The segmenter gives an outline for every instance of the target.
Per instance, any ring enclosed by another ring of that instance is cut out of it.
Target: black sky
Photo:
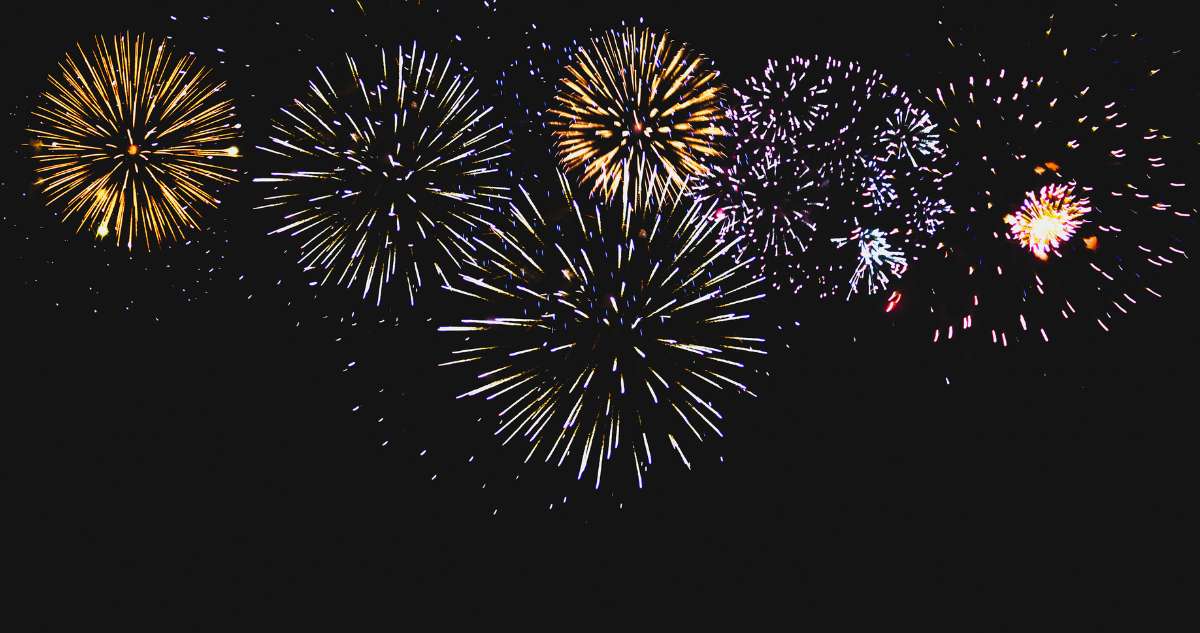
[[[1167,299],[1123,319],[1116,331],[1063,345],[1009,350],[933,347],[923,334],[838,305],[775,301],[761,317],[773,344],[759,398],[738,411],[733,430],[689,473],[665,463],[646,490],[593,489],[567,472],[522,461],[525,451],[500,449],[475,412],[452,402],[464,378],[431,366],[446,351],[432,332],[451,306],[428,293],[416,310],[363,308],[334,289],[313,293],[284,241],[264,237],[273,220],[254,212],[256,157],[243,161],[244,180],[226,191],[209,233],[184,246],[134,257],[78,237],[54,220],[33,188],[25,132],[30,104],[64,50],[97,32],[146,31],[199,54],[227,77],[245,129],[247,150],[264,138],[271,113],[303,87],[313,65],[347,47],[392,38],[450,50],[492,86],[498,69],[519,54],[529,24],[557,39],[644,18],[710,54],[731,84],[760,69],[771,56],[820,53],[858,59],[916,93],[956,76],[969,65],[946,45],[936,19],[946,14],[994,58],[1034,67],[1045,59],[1035,41],[1044,15],[1054,12],[1067,37],[1083,43],[1112,13],[1050,3],[980,3],[947,12],[922,2],[876,8],[846,2],[784,8],[782,2],[505,3],[496,14],[451,2],[403,13],[386,7],[364,20],[352,3],[309,5],[200,1],[178,7],[138,2],[68,8],[30,3],[8,9],[5,142],[0,240],[6,328],[5,487],[15,494],[6,512],[20,533],[10,544],[36,562],[20,572],[34,593],[69,601],[84,595],[104,618],[153,607],[184,612],[204,587],[216,612],[293,604],[297,592],[348,578],[372,587],[376,605],[407,598],[394,585],[415,581],[443,595],[490,591],[493,575],[504,584],[579,575],[578,597],[607,612],[648,583],[665,596],[748,587],[769,610],[847,623],[870,608],[897,629],[1045,630],[1114,608],[1146,631],[1170,620],[1196,573],[1176,552],[1194,533],[1196,336],[1193,265],[1183,265]],[[1129,95],[1139,115],[1194,137],[1195,68],[1175,62],[1171,82]],[[1142,6],[1121,13],[1163,51],[1189,46],[1182,9]],[[1053,606],[1061,620],[1034,615]]]

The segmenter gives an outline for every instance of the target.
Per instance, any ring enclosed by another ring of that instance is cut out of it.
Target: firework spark
[[[1030,250],[1038,259],[1046,260],[1050,253],[1058,253],[1059,245],[1069,240],[1084,223],[1083,216],[1090,211],[1088,198],[1077,198],[1074,192],[1075,184],[1052,184],[1044,186],[1039,192],[1029,192],[1019,211],[1004,217],[1004,221],[1010,225],[1011,237]]]
[[[907,269],[908,263],[904,253],[892,247],[888,240],[888,234],[878,229],[857,229],[847,238],[836,238],[832,240],[838,248],[849,244],[858,247],[858,261],[850,282],[850,293],[856,292],[860,284],[865,280],[868,294],[874,294],[887,288],[890,280],[902,276]]]
[[[78,232],[86,230],[101,239],[114,234],[116,242],[132,250],[135,241],[149,249],[200,229],[201,208],[214,208],[220,203],[211,189],[235,181],[235,169],[219,163],[240,155],[234,141],[241,135],[231,100],[218,98],[226,83],[212,81],[209,69],[199,64],[192,54],[175,57],[167,46],[144,36],[113,36],[111,43],[97,36],[90,51],[77,44],[78,57],[68,54],[32,112],[35,121],[29,129],[36,167],[36,182],[51,204],[62,204],[62,222],[76,221]]]
[[[569,172],[579,172],[581,182],[592,184],[592,192],[608,202],[618,194],[640,207],[670,195],[665,189],[682,187],[688,177],[709,174],[708,161],[723,154],[719,142],[727,134],[722,103],[725,88],[707,59],[685,46],[646,29],[633,27],[620,31],[609,31],[579,48],[573,62],[569,64],[549,114],[557,154],[562,167]]]
[[[737,394],[753,395],[745,383],[746,361],[764,353],[764,340],[746,331],[749,307],[760,298],[763,279],[752,272],[753,261],[734,258],[739,241],[719,242],[717,224],[707,220],[713,208],[699,203],[683,204],[679,195],[646,214],[618,213],[603,203],[593,207],[574,201],[563,176],[567,199],[542,210],[523,189],[524,203],[512,206],[512,225],[496,229],[497,246],[480,237],[476,243],[491,254],[484,277],[461,274],[451,289],[478,301],[482,314],[439,329],[462,338],[462,344],[443,365],[467,364],[477,369],[478,385],[459,396],[495,400],[499,409],[496,434],[506,443],[520,439],[528,444],[527,461],[537,456],[561,466],[572,454],[580,476],[593,467],[598,488],[606,463],[621,454],[631,455],[638,486],[657,452],[666,446],[691,468],[687,446],[723,432],[724,415],[716,407]]]
[[[886,152],[885,158],[906,157],[914,168],[919,166],[918,157],[923,161],[941,153],[940,139],[929,113],[907,105],[896,110],[894,114],[888,117],[879,137],[878,144],[883,146]]]
[[[348,53],[339,74],[328,75],[320,67],[304,95],[281,109],[268,144],[260,147],[280,165],[267,176],[254,179],[274,188],[257,209],[278,209],[284,213],[284,224],[273,232],[301,239],[299,262],[304,268],[321,270],[320,284],[332,283],[350,288],[361,285],[364,299],[372,295],[376,304],[382,303],[384,289],[396,276],[403,276],[410,306],[430,267],[439,278],[472,264],[475,254],[466,234],[488,223],[485,217],[507,198],[507,189],[497,182],[499,163],[509,155],[501,124],[488,121],[493,108],[480,105],[473,78],[451,60],[413,46],[396,48],[393,53],[380,47],[363,66]]]
[[[796,56],[781,63],[770,59],[761,77],[753,76],[748,79],[744,88],[735,92],[735,115],[742,123],[736,135],[738,139],[752,138],[761,139],[773,145],[793,145],[798,136],[811,134],[818,124],[830,115],[830,111],[838,106],[838,102],[828,98],[830,86],[836,81],[836,68],[842,65],[839,61],[821,57],[807,58]]]

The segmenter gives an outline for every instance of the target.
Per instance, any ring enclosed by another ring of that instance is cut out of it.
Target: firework
[[[202,209],[217,207],[214,187],[235,181],[235,169],[221,164],[240,155],[234,142],[240,135],[232,102],[219,96],[226,84],[211,80],[209,69],[197,63],[192,54],[175,57],[167,46],[144,36],[115,35],[110,42],[97,36],[90,51],[77,44],[78,56],[67,54],[32,112],[34,121],[30,128],[38,185],[51,205],[62,205],[62,221],[76,223],[78,232],[87,231],[102,239],[112,234],[118,243],[132,250],[135,241],[149,249],[199,230]]]
[[[858,255],[858,262],[851,279],[851,286],[856,288],[865,281],[868,292],[872,294],[886,288],[892,277],[900,277],[907,268],[908,263],[904,253],[891,246],[888,234],[878,229],[863,230],[858,229],[848,238],[834,238],[835,245],[840,248],[849,244],[856,248]]]
[[[720,142],[727,133],[722,101],[725,88],[707,59],[681,44],[646,29],[634,27],[610,31],[580,47],[560,83],[560,88],[548,113],[557,155],[563,169],[578,176],[601,200],[612,201],[620,191],[623,199],[641,207],[670,195],[667,190],[681,188],[689,177],[709,174],[709,160],[722,155]]]
[[[929,315],[934,318],[933,341],[976,336],[1003,346],[1025,340],[1045,342],[1075,322],[1088,322],[1107,332],[1114,320],[1139,304],[1161,298],[1160,281],[1171,264],[1186,258],[1179,230],[1195,214],[1177,201],[1186,191],[1183,180],[1172,172],[1165,160],[1174,142],[1158,129],[1136,127],[1124,119],[1120,105],[1087,86],[1073,87],[1038,76],[1019,75],[1002,70],[940,87],[930,99],[936,117],[944,121],[954,176],[946,191],[956,210],[942,233],[943,248],[930,262]]]
[[[746,384],[747,362],[765,353],[763,339],[747,331],[747,310],[762,296],[762,278],[752,273],[753,261],[733,258],[739,240],[719,242],[717,224],[707,220],[713,209],[700,203],[685,204],[679,195],[642,214],[574,201],[563,177],[566,200],[539,206],[524,191],[520,205],[513,205],[511,226],[497,227],[498,245],[481,238],[476,242],[491,253],[483,276],[459,275],[452,290],[476,300],[480,314],[439,329],[463,340],[444,365],[466,364],[475,369],[479,384],[459,397],[483,397],[498,409],[496,434],[505,442],[522,441],[528,443],[527,460],[537,457],[561,466],[571,458],[581,479],[588,468],[594,469],[597,488],[607,461],[630,454],[639,487],[646,469],[661,451],[673,453],[690,469],[690,445],[721,433],[725,418],[717,406],[738,395],[753,395]]]
[[[798,282],[791,274],[793,263],[809,249],[816,229],[815,223],[827,206],[828,193],[818,185],[815,173],[800,158],[782,158],[769,151],[738,150],[738,161],[726,166],[715,166],[710,177],[698,180],[690,193],[697,201],[714,204],[712,220],[720,222],[722,239],[739,239],[739,254],[743,256],[755,255],[760,271],[775,289],[792,286]]]
[[[880,294],[930,248],[948,207],[941,196],[943,151],[937,125],[896,86],[858,64],[824,57],[795,57],[783,62],[770,61],[761,77],[754,77],[736,91],[730,116],[737,145],[737,163],[705,179],[696,188],[700,195],[716,197],[726,213],[726,234],[746,237],[743,248],[764,254],[758,261],[775,289],[796,292],[807,291],[820,298]]]
[[[320,283],[362,288],[362,297],[382,303],[384,289],[397,277],[403,277],[409,303],[414,304],[416,292],[431,273],[442,278],[474,263],[475,253],[467,234],[488,223],[485,217],[507,198],[507,189],[498,182],[498,166],[509,153],[501,124],[491,122],[492,107],[481,105],[474,79],[452,60],[413,46],[391,50],[379,48],[361,63],[348,53],[338,72],[327,73],[319,67],[305,94],[283,109],[273,124],[269,143],[258,147],[276,162],[269,176],[254,179],[273,188],[258,208],[281,211],[284,220],[274,234],[285,234],[300,240],[299,262],[307,270],[319,270]]]
[[[878,138],[878,144],[882,145],[885,151],[885,159],[900,157],[908,159],[914,168],[919,166],[918,157],[923,162],[940,154],[941,150],[939,135],[928,113],[910,106],[897,109],[892,115],[888,116]]]
[[[836,67],[842,65],[839,61],[822,57],[806,58],[796,56],[782,63],[770,59],[761,77],[751,76],[742,90],[735,90],[735,115],[740,123],[736,135],[739,140],[749,138],[760,139],[772,145],[795,145],[798,135],[808,135],[840,104],[828,95],[837,75]]]
[[[1083,217],[1090,211],[1088,198],[1076,199],[1074,183],[1045,185],[1038,193],[1029,192],[1018,212],[1004,216],[1004,220],[1010,227],[1011,237],[1029,249],[1036,257],[1046,260],[1051,252],[1057,254],[1059,245],[1068,241],[1084,223]]]

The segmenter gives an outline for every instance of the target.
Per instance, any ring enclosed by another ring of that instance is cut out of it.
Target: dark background
[[[677,613],[703,613],[730,606],[724,597],[750,589],[745,621],[775,615],[822,628],[860,630],[862,617],[887,623],[891,629],[1076,630],[1084,621],[1107,621],[1108,630],[1162,630],[1194,593],[1195,565],[1183,550],[1196,533],[1194,265],[1181,265],[1174,289],[1161,304],[1144,306],[1108,335],[1000,352],[992,347],[932,347],[924,334],[843,305],[774,301],[759,315],[773,349],[757,389],[761,397],[739,410],[726,439],[705,449],[691,474],[668,461],[655,465],[645,490],[605,485],[598,493],[571,473],[522,461],[521,448],[500,449],[479,415],[453,399],[466,377],[432,366],[445,352],[433,327],[456,316],[450,302],[427,292],[417,309],[364,308],[338,289],[314,291],[296,268],[286,240],[266,239],[274,219],[252,211],[261,162],[251,148],[262,141],[272,112],[302,87],[314,65],[369,41],[412,41],[443,48],[475,68],[489,94],[500,71],[529,41],[524,35],[532,22],[542,37],[561,41],[641,17],[711,55],[730,84],[760,70],[772,55],[827,53],[878,68],[913,93],[965,73],[971,56],[947,46],[938,17],[952,19],[961,39],[991,51],[989,57],[1034,67],[1051,61],[1038,37],[1051,12],[1071,46],[1082,48],[1113,22],[1144,34],[1147,56],[1189,45],[1184,10],[1148,3],[1118,14],[1091,4],[975,3],[973,9],[940,10],[934,4],[871,7],[842,2],[793,8],[772,3],[505,3],[497,12],[453,1],[407,8],[368,4],[367,18],[351,3],[137,3],[90,7],[32,3],[7,10],[9,36],[1,45],[7,66],[0,275],[7,323],[3,481],[13,557],[33,562],[13,568],[23,587],[50,601],[37,620],[51,623],[66,604],[105,623],[111,616],[173,612],[170,629],[190,628],[197,617],[248,622],[250,612],[301,611],[331,601],[330,588],[350,589],[356,613],[362,605],[407,611],[491,613],[478,598],[503,589],[550,582],[551,592],[531,589],[504,609],[530,618],[565,595],[583,601],[578,615],[615,611],[642,602]],[[26,143],[29,108],[47,74],[74,42],[127,29],[173,37],[176,47],[195,51],[229,81],[246,133],[245,179],[225,192],[208,232],[189,243],[145,255],[74,237],[34,191]],[[1173,56],[1166,81],[1122,95],[1135,105],[1129,117],[1152,120],[1194,139],[1195,68]],[[401,587],[414,584],[459,604],[452,612],[441,611]],[[1112,77],[1111,68],[1085,61],[1070,69]],[[303,605],[297,594],[314,592],[323,598]]]

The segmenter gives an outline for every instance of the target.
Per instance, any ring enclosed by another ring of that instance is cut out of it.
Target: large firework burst
[[[782,63],[770,61],[761,77],[754,77],[736,91],[731,116],[738,147],[734,166],[715,170],[716,177],[702,178],[697,195],[717,197],[727,219],[726,234],[744,236],[743,248],[767,255],[758,261],[776,289],[849,299],[857,293],[881,293],[931,246],[942,215],[948,211],[940,193],[943,174],[939,168],[942,151],[939,134],[929,115],[896,86],[858,64],[825,57],[794,57]]]
[[[441,278],[472,262],[475,254],[466,234],[488,222],[483,218],[507,197],[507,189],[498,182],[498,163],[507,156],[507,139],[500,124],[490,122],[491,107],[482,105],[472,77],[459,64],[413,45],[393,50],[378,48],[362,64],[348,53],[338,72],[328,75],[319,67],[305,94],[280,110],[269,143],[259,147],[277,162],[270,175],[254,179],[273,186],[258,209],[278,209],[285,217],[276,232],[301,240],[299,262],[307,269],[320,270],[320,282],[362,288],[363,297],[373,296],[376,304],[381,303],[384,289],[397,275],[404,278],[409,304],[431,271]]]
[[[176,57],[167,45],[144,36],[124,34],[106,40],[97,36],[90,51],[77,44],[78,57],[70,54],[59,64],[59,74],[49,77],[50,87],[40,95],[30,128],[37,176],[35,184],[43,190],[50,204],[62,204],[62,221],[77,223],[77,231],[87,231],[102,239],[113,233],[118,244],[132,249],[135,242],[150,248],[199,230],[202,209],[218,206],[213,188],[235,180],[235,170],[220,163],[240,154],[233,142],[241,135],[231,100],[219,98],[225,83],[212,81],[209,69],[197,63],[193,54]]]
[[[677,195],[646,214],[616,211],[608,205],[572,201],[564,179],[567,201],[542,209],[529,198],[512,207],[512,226],[498,227],[499,247],[477,240],[491,254],[483,276],[460,275],[452,289],[479,301],[479,314],[439,329],[462,338],[446,365],[467,364],[476,369],[479,384],[461,395],[497,401],[497,433],[505,443],[518,439],[529,443],[527,460],[537,456],[562,466],[570,456],[580,476],[592,466],[597,487],[606,462],[623,453],[631,456],[639,487],[645,470],[659,450],[673,452],[690,468],[688,445],[722,433],[724,418],[718,407],[733,396],[751,393],[746,383],[746,361],[764,353],[762,339],[747,331],[747,307],[762,297],[761,278],[752,272],[753,261],[733,258],[740,241],[719,242],[717,225],[707,220],[712,207],[697,203],[685,206]]]
[[[549,114],[560,166],[575,174],[606,202],[618,195],[640,207],[671,195],[668,190],[680,188],[689,177],[709,173],[708,161],[723,154],[720,143],[727,133],[722,103],[725,89],[708,59],[667,37],[641,27],[609,31],[579,48],[572,63],[567,66]]]
[[[956,208],[943,235],[944,249],[923,274],[930,276],[929,311],[934,320],[933,341],[974,335],[1004,346],[1021,340],[1050,341],[1055,330],[1064,331],[1071,322],[1089,322],[1107,332],[1113,320],[1143,302],[1160,298],[1159,282],[1168,265],[1186,258],[1179,230],[1194,213],[1178,202],[1185,183],[1165,163],[1173,140],[1160,130],[1134,126],[1123,117],[1120,105],[1087,86],[1074,87],[1037,76],[1021,75],[1002,70],[940,87],[931,98],[937,116],[944,121],[955,174],[947,193]]]

